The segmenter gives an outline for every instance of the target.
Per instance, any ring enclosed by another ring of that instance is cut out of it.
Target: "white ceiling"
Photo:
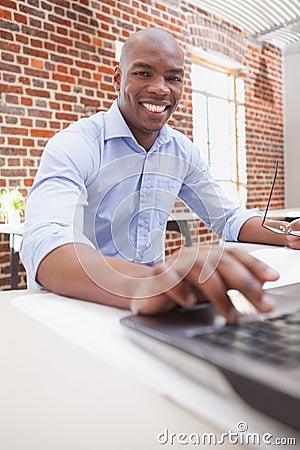
[[[286,47],[296,42],[300,41],[300,0],[191,0],[198,6],[205,10],[213,13],[217,16],[225,19],[234,24],[246,32],[249,38],[260,41],[265,41],[270,42],[280,47]]]

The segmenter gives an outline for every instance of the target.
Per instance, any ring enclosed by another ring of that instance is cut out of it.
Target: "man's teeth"
[[[165,110],[165,106],[154,105],[152,104],[143,103],[143,106],[148,110],[152,112],[160,113],[164,111]]]

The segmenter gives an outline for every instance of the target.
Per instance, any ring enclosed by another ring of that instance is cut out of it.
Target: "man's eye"
[[[169,77],[168,80],[172,82],[178,83],[182,83],[182,78],[178,77]]]
[[[150,76],[148,72],[138,71],[140,72],[135,72],[134,75],[142,77],[148,77]]]

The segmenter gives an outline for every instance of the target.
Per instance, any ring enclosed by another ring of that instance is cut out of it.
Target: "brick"
[[[33,180],[34,182],[33,178],[24,178],[23,183],[24,181],[24,186],[29,187],[31,187],[33,184]]]
[[[24,115],[24,108],[21,108],[9,106],[0,106],[0,113],[9,115],[13,115],[15,120],[16,118],[17,120],[17,116],[19,116]]]
[[[5,20],[6,21],[12,21],[12,12],[4,9],[0,8],[0,18]]]
[[[80,61],[80,60],[75,62],[76,66],[79,67],[84,68],[90,71],[94,71],[96,70],[96,66],[93,64],[88,63],[85,61]]]
[[[0,61],[0,71],[12,72],[17,73],[21,73],[21,69],[20,66],[17,66],[12,64],[4,63]]]
[[[27,21],[27,16],[23,14],[20,14],[16,12],[14,12],[14,21],[20,23],[25,24],[29,23]]]
[[[2,175],[5,177],[12,177],[17,178],[15,177],[21,178],[25,177],[27,174],[26,170],[24,169],[8,168],[10,169],[2,169]]]
[[[79,117],[75,114],[69,114],[65,112],[63,113],[56,113],[55,116],[57,120],[62,121],[64,120],[68,122],[73,122],[77,120],[78,118]]]
[[[64,18],[60,17],[56,15],[50,14],[48,18],[48,20],[52,23],[58,24],[64,26],[66,28],[70,28],[72,25],[71,21]]]
[[[45,18],[45,14],[44,11],[39,8],[32,8],[27,5],[21,4],[19,6],[19,11],[29,16],[35,16],[43,19]]]
[[[20,43],[23,44],[27,45],[29,41],[29,38],[26,36],[22,34],[16,34],[15,36],[15,40]]]
[[[15,57],[12,53],[2,52],[1,56],[2,60],[2,61],[13,62],[14,62],[15,58]]]
[[[25,149],[18,148],[14,147],[6,147],[1,149],[1,154],[4,155],[18,155],[23,156],[27,153]]]
[[[74,77],[68,75],[64,75],[60,73],[54,73],[52,76],[53,80],[58,81],[62,81],[60,82],[66,83],[75,84],[75,80]]]
[[[21,97],[21,104],[28,107],[28,106],[32,106],[33,102],[31,98],[27,97],[23,97],[22,99]]]
[[[38,37],[42,39],[48,39],[48,33],[42,30],[38,30],[32,27],[31,27],[24,25],[22,27],[22,34],[29,36],[34,36],[35,38]]]
[[[9,30],[15,32],[19,31],[20,28],[18,24],[13,22],[8,21],[1,19],[0,20],[0,28],[2,29]]]
[[[27,118],[22,118],[20,122],[20,125],[24,127],[28,127],[28,128],[32,127],[32,125],[33,123],[31,119]]]
[[[81,14],[89,16],[92,16],[93,14],[92,10],[88,8],[85,8],[81,6],[76,3],[74,3],[73,6],[74,11],[75,11]]]
[[[7,161],[8,165],[11,166],[20,166],[21,164],[21,160],[18,158],[8,158]]]
[[[92,40],[92,45],[96,46],[97,47],[102,47],[103,43],[103,40],[97,37],[93,37]]]
[[[48,138],[52,137],[54,133],[52,130],[38,129],[31,129],[30,131],[30,135],[33,137],[37,137]]]
[[[60,88],[62,92],[71,92],[71,88],[70,85],[65,84],[61,84],[61,87]]]
[[[9,135],[28,135],[28,130],[23,128],[13,127],[7,128],[9,127],[1,126],[1,133]]]
[[[73,95],[70,95],[57,93],[55,95],[55,100],[60,101],[64,101],[69,102],[76,103],[77,99],[77,97]]]
[[[33,58],[35,59],[31,59],[31,66],[34,68],[43,69],[44,67],[44,61],[40,60]]]
[[[0,30],[0,35],[1,41],[3,40],[8,41],[14,41],[14,34],[5,30]],[[7,44],[9,43],[4,42],[1,42],[1,47],[0,48],[4,48],[5,49]]]
[[[30,156],[35,157],[41,157],[42,153],[42,150],[35,149],[31,149],[30,152]]]
[[[48,53],[45,51],[43,51],[40,49],[29,47],[25,47],[27,46],[23,47],[23,53],[26,55],[34,56],[39,58],[48,59]]]
[[[0,92],[11,93],[22,94],[23,92],[23,90],[21,86],[12,85],[8,84],[0,84]]]
[[[12,137],[8,137],[7,141],[9,146],[11,145],[15,146],[20,145],[20,140],[21,142],[20,138]]]
[[[68,57],[65,55],[60,55],[55,54],[51,55],[51,61],[64,64],[71,65],[73,64],[73,59]]]
[[[25,89],[26,95],[33,97],[37,97],[41,98],[42,97],[46,98],[50,98],[50,93],[47,91],[39,90],[37,89],[27,88]]]
[[[31,117],[40,117],[51,118],[52,116],[52,112],[50,111],[38,109],[33,108],[29,108],[31,109],[28,109],[28,116]]]
[[[74,42],[70,39],[65,37],[63,38],[61,35],[59,36],[53,33],[51,33],[50,36],[51,42],[55,42],[61,44],[59,45],[63,45],[67,47],[71,47],[73,43]]]
[[[24,158],[23,161],[23,166],[35,166],[35,160],[28,158]]]

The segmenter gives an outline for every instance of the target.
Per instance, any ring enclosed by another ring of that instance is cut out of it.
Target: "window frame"
[[[233,119],[234,123],[232,125],[234,129],[233,137],[232,135],[235,157],[235,166],[234,171],[235,175],[235,179],[230,179],[224,178],[224,180],[234,184],[237,198],[241,206],[245,206],[247,199],[247,180],[246,169],[244,166],[244,171],[241,177],[241,172],[240,161],[244,158],[246,161],[246,150],[245,137],[242,144],[243,155],[240,154],[241,150],[241,146],[238,129],[238,108],[242,106],[245,110],[245,97],[242,101],[237,99],[237,80],[242,78],[240,70],[233,69],[204,59],[198,56],[192,55],[191,60],[191,71],[193,65],[199,65],[214,71],[223,73],[232,78],[233,89],[232,90],[232,99],[228,90],[227,100],[229,108],[231,103],[234,108]],[[195,92],[204,95],[206,99],[206,114],[209,115],[209,111],[207,106],[208,98],[215,98],[224,100],[224,98],[217,95],[214,95],[198,88],[195,88],[191,78],[192,99]],[[244,116],[243,125],[243,131],[245,136],[245,118]],[[208,118],[207,120],[207,127],[209,127]],[[208,151],[208,160],[210,159]],[[228,120],[232,120],[230,116]],[[194,124],[193,126],[193,134],[194,132]],[[193,125],[194,123],[194,116],[193,118]],[[229,86],[230,81],[228,81]]]

